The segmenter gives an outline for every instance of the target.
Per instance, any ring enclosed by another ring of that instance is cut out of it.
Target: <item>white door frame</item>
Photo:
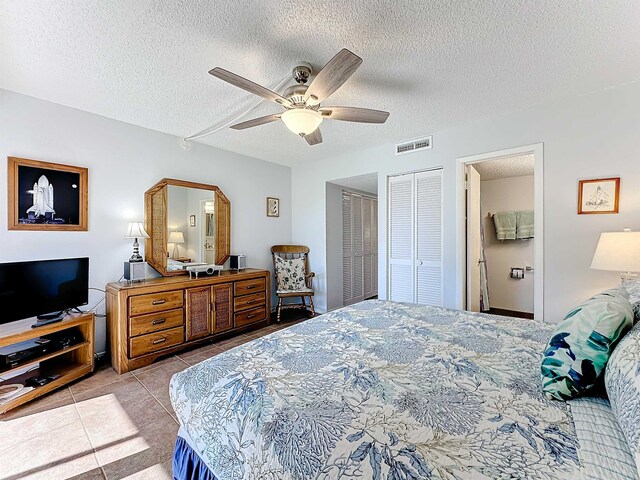
[[[543,142],[519,147],[462,157],[457,159],[456,169],[457,187],[458,192],[457,201],[458,221],[456,231],[456,240],[458,245],[456,283],[458,303],[458,308],[464,309],[466,305],[466,222],[465,165],[503,157],[530,154],[534,154],[534,205],[535,213],[534,217],[535,227],[534,247],[535,251],[534,268],[534,319],[543,321],[544,317],[544,184],[543,169],[544,161]]]

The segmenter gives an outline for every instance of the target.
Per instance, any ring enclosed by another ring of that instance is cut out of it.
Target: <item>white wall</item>
[[[471,123],[433,134],[434,149],[396,157],[392,145],[385,145],[356,153],[314,162],[303,160],[292,168],[293,202],[293,241],[308,244],[314,254],[310,256],[311,266],[317,274],[317,303],[320,310],[326,308],[325,229],[325,182],[332,179],[362,174],[374,170],[378,171],[379,219],[379,296],[386,298],[387,247],[386,176],[391,174],[443,166],[444,170],[444,304],[450,307],[461,307],[463,297],[460,267],[462,261],[456,241],[459,210],[460,188],[456,179],[456,158],[537,143],[544,142],[545,299],[544,318],[550,322],[558,322],[571,306],[593,293],[611,286],[619,282],[615,272],[591,271],[589,266],[600,232],[628,227],[640,230],[640,172],[638,164],[640,156],[640,88],[637,82],[574,99],[552,102],[524,111]],[[577,179],[606,176],[622,176],[621,210],[619,215],[577,215]],[[375,142],[376,126],[371,125],[371,139]]]
[[[480,189],[481,195],[481,212],[484,229],[486,265],[487,266],[490,307],[530,313],[534,313],[534,277],[535,273],[525,272],[525,278],[520,280],[510,278],[510,267],[534,266],[535,251],[533,239],[498,241],[496,234],[495,225],[488,213],[509,210],[534,210],[534,175],[481,181]]]
[[[176,137],[0,89],[0,185],[7,185],[7,155],[89,167],[89,232],[32,232],[7,230],[7,195],[0,195],[0,262],[84,256],[90,256],[90,286],[100,288],[122,276],[123,263],[131,254],[131,242],[123,237],[128,221],[143,218],[144,192],[163,177],[174,178],[218,185],[231,201],[231,244],[233,252],[246,253],[249,267],[271,268],[270,245],[291,242],[291,179],[290,168],[195,143],[189,152],[180,148]],[[280,197],[280,218],[267,218],[265,212],[266,196]],[[97,319],[97,351],[105,350],[105,319]],[[91,292],[90,305],[97,303],[103,297],[97,292]],[[102,304],[98,311],[104,313]]]
[[[343,306],[343,226],[342,203],[342,195],[343,187],[327,181],[326,186],[326,287],[326,309],[332,310]],[[318,253],[310,251],[310,259]],[[316,287],[319,282],[315,279]]]

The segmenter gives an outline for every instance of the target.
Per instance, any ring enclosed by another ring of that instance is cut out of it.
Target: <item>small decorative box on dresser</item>
[[[222,335],[268,324],[270,308],[270,274],[268,270],[247,269],[242,271],[224,271],[215,276],[192,279],[185,277],[168,277],[153,279],[142,283],[130,284],[123,282],[107,284],[107,316],[112,366],[119,374],[150,364],[158,358],[192,345],[210,340]]]

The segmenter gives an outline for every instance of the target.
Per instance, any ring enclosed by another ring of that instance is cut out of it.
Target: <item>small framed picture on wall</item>
[[[615,177],[611,178],[607,178],[587,180],[579,180],[578,205],[578,214],[617,214],[619,210],[620,177]]]
[[[88,231],[88,168],[12,157],[8,157],[8,230],[73,231]]]
[[[194,215],[190,215],[190,221],[189,219],[190,227],[196,227],[196,216]]]
[[[279,217],[279,198],[269,197],[267,197],[267,216],[270,217]]]

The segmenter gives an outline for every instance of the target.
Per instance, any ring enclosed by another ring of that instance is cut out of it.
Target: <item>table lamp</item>
[[[629,228],[621,232],[605,232],[601,234],[592,262],[591,267],[593,269],[616,271],[620,272],[621,281],[623,282],[637,278],[638,274],[633,272],[640,272],[640,232],[632,232]]]
[[[169,235],[167,243],[171,243],[174,245],[172,258],[177,258],[179,254],[178,244],[185,243],[184,236],[181,231],[172,231]]]
[[[125,238],[134,238],[133,249],[133,253],[129,260],[131,262],[142,262],[143,260],[142,256],[139,253],[139,247],[138,238],[149,238],[149,236],[145,230],[141,222],[129,222],[127,232]]]

